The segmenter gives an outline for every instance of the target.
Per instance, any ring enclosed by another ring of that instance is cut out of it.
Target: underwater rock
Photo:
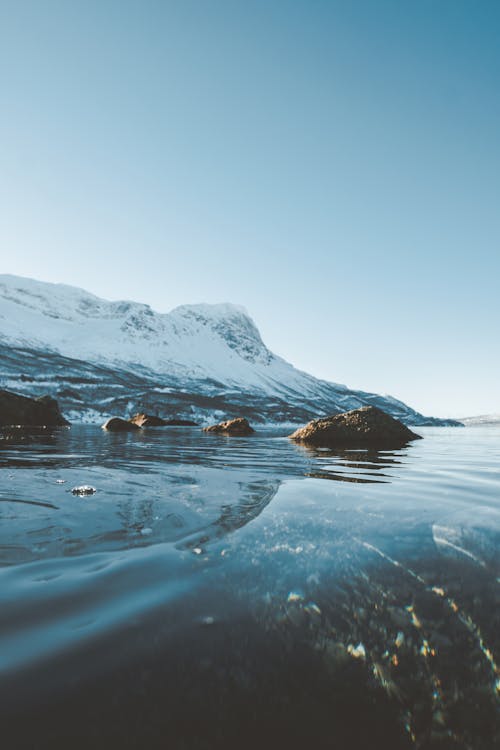
[[[331,447],[362,447],[385,448],[389,449],[402,447],[410,441],[422,438],[400,422],[376,407],[368,406],[358,409],[312,421],[297,430],[289,437],[295,441],[318,446]]]
[[[96,488],[89,485],[84,485],[73,487],[71,491],[73,495],[83,496],[87,496],[95,494],[97,492]]]

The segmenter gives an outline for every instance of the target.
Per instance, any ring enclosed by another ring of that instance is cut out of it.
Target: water
[[[69,430],[3,436],[0,443],[0,720],[5,748],[128,747],[216,748],[242,747],[401,748],[494,748],[500,744],[500,430],[496,428],[421,428],[425,439],[393,452],[311,450],[294,444],[278,431],[267,430],[249,438],[226,438],[189,427],[110,435],[93,426],[74,426]],[[96,493],[75,495],[72,489],[88,484]]]

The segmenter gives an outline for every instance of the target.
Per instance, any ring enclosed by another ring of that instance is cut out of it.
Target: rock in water
[[[73,487],[71,491],[73,495],[83,496],[87,496],[95,494],[97,492],[96,488],[89,485],[84,485],[80,486]]]
[[[323,447],[344,448],[366,447],[391,449],[402,447],[410,441],[422,438],[400,422],[376,407],[369,406],[312,421],[297,430],[289,437],[295,441]]]
[[[135,415],[128,421],[141,427],[153,427],[176,426],[196,426],[197,423],[189,420],[177,419],[169,419],[167,420],[155,415],[149,415],[142,413],[140,413]]]
[[[133,416],[129,421],[130,423],[135,425],[139,427],[159,427],[166,426],[167,422],[159,416],[149,415],[142,413],[138,413]]]
[[[104,425],[102,425],[102,429],[109,431],[115,431],[119,432],[130,431],[136,431],[140,429],[138,425],[124,419],[117,417],[112,417],[106,421]]]
[[[51,397],[46,395],[35,399],[20,395],[4,390],[0,390],[0,425],[5,426],[41,427],[44,426],[66,426],[70,424],[61,414],[57,401]]]
[[[255,433],[246,418],[235,418],[237,419],[230,420],[204,428],[204,431],[236,436],[245,436]]]

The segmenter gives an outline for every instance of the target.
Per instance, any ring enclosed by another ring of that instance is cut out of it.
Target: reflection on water
[[[0,440],[0,659],[1,715],[3,730],[16,738],[8,747],[171,747],[180,748],[278,747],[493,748],[500,740],[500,484],[499,431],[427,429],[426,439],[398,451],[329,451],[304,448],[271,431],[233,441],[186,427],[114,436],[88,426]],[[72,495],[72,487],[89,484],[98,490],[93,496]]]
[[[0,463],[4,476],[0,497],[0,519],[8,517],[9,523],[0,525],[0,563],[8,564],[61,555],[81,554],[90,551],[136,547],[170,541],[193,546],[224,535],[254,519],[268,503],[283,481],[296,477],[312,477],[359,483],[388,482],[403,471],[406,450],[395,452],[357,451],[328,451],[306,448],[271,433],[260,437],[242,438],[230,443],[224,437],[208,435],[197,429],[150,430],[126,434],[104,433],[96,428],[75,426],[70,430],[10,431],[0,445]],[[88,485],[97,488],[96,496],[68,497],[74,486]]]
[[[311,470],[305,475],[316,478],[358,483],[391,482],[391,469],[397,470],[404,463],[405,449],[396,452],[369,450],[347,450],[318,448],[297,443],[298,449],[302,450],[312,461]]]

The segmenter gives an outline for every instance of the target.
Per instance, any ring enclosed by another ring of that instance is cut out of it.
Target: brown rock
[[[129,421],[130,423],[135,425],[139,427],[159,427],[164,426],[168,423],[160,417],[146,414],[142,413],[138,413],[133,416]]]
[[[230,420],[204,428],[204,431],[236,436],[246,436],[254,433],[253,429],[245,418],[235,418],[237,419]]]
[[[410,441],[421,437],[411,431],[408,427],[376,407],[367,406],[358,409],[312,421],[297,430],[289,437],[296,441],[318,446],[342,448],[346,447],[396,448],[402,447]]]
[[[196,426],[195,422],[189,420],[175,419],[170,419],[166,420],[161,417],[140,413],[133,416],[129,421],[130,423],[135,424],[140,427],[152,427],[175,426]]]
[[[9,392],[4,390],[0,390],[0,425],[5,426],[26,426],[30,427],[49,426],[66,426],[70,424],[61,414],[57,401],[49,396],[43,396],[35,399]]]
[[[104,425],[102,425],[102,429],[109,431],[123,432],[128,431],[136,431],[140,429],[138,425],[131,422],[118,417],[112,417],[106,421]]]

